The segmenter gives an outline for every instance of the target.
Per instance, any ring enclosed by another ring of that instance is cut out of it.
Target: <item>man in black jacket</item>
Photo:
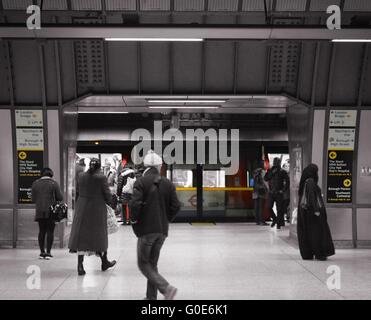
[[[147,287],[146,300],[157,300],[157,291],[161,292],[167,301],[173,299],[177,291],[177,289],[169,284],[166,279],[159,275],[157,265],[161,249],[165,240],[168,235],[169,221],[172,221],[180,208],[180,204],[176,194],[176,190],[173,184],[166,178],[160,176],[160,172],[162,164],[162,158],[150,150],[144,159],[144,166],[147,167],[142,176],[135,182],[133,195],[129,204],[131,215],[131,221],[134,232],[138,238],[137,252],[138,258],[138,266],[140,270],[147,279]]]
[[[284,194],[289,187],[289,178],[287,173],[281,167],[281,162],[279,158],[274,158],[272,168],[268,170],[264,178],[265,181],[269,182],[269,195],[268,202],[271,217],[273,221],[271,225],[272,229],[277,223],[277,229],[280,229],[280,227],[285,225],[284,218]],[[276,203],[277,211],[277,217],[273,210],[274,203]]]

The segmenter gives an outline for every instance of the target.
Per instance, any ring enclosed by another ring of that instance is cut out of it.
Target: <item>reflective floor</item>
[[[371,299],[371,250],[362,250],[338,249],[336,255],[325,262],[301,260],[298,249],[288,242],[288,230],[274,231],[271,227],[242,224],[218,224],[214,226],[192,226],[188,224],[171,224],[170,236],[165,243],[159,265],[159,270],[168,281],[179,289],[177,299],[359,299]],[[109,258],[117,260],[117,264],[112,270],[100,272],[100,260],[94,256],[85,258],[86,276],[77,276],[76,267],[76,256],[68,253],[67,249],[53,249],[54,260],[38,260],[38,249],[0,249],[0,299],[144,299],[146,281],[136,267],[136,239],[130,227],[122,226],[119,232],[110,236]],[[326,283],[333,274],[327,273],[329,265],[340,267],[340,289],[329,290]],[[41,271],[40,289],[29,290],[26,285],[37,285],[34,276],[26,273],[35,270],[35,266],[39,266]]]

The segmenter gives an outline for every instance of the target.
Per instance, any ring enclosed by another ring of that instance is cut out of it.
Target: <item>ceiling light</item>
[[[150,109],[217,109],[220,107],[218,106],[149,106]]]
[[[130,112],[124,111],[78,111],[79,114],[127,114]]]
[[[160,41],[179,42],[201,42],[205,40],[201,38],[105,38],[106,41]]]
[[[371,39],[333,39],[332,42],[337,42],[354,43],[367,42],[371,42]]]
[[[227,101],[225,100],[147,100],[148,103],[224,103]]]

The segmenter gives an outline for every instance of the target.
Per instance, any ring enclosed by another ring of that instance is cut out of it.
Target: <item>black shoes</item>
[[[276,225],[276,221],[273,221],[271,224],[271,228],[272,228]]]
[[[45,259],[48,260],[52,259],[54,257],[50,254],[52,253],[46,253],[45,255]]]
[[[105,253],[101,254],[101,258],[102,262],[101,269],[103,271],[105,271],[112,267],[116,264],[116,262],[115,260],[111,261],[108,260],[107,256],[107,252],[103,252]]]
[[[80,265],[78,265],[78,275],[81,276],[86,274],[86,273],[82,264]]]
[[[44,261],[46,254],[47,253],[41,252],[39,256],[39,259],[43,259]]]
[[[116,261],[115,260],[111,261],[106,260],[102,262],[101,270],[104,271],[105,271],[112,267],[116,264]]]
[[[78,255],[78,265],[77,269],[78,271],[78,275],[81,276],[85,275],[86,273],[83,266],[84,256],[82,255]]]
[[[41,252],[39,256],[39,259],[48,260],[50,260],[54,257],[50,254],[52,253],[49,253]]]
[[[323,256],[315,256],[315,259],[321,261],[326,261],[327,259],[327,257]]]
[[[177,288],[174,287],[169,285],[164,295],[165,300],[173,300],[174,298],[177,293]]]

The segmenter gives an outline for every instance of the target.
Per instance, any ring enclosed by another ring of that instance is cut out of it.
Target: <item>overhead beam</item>
[[[319,28],[317,27],[271,27],[261,28],[252,26],[244,27],[239,26],[221,27],[217,26],[195,27],[180,27],[176,26],[164,27],[150,25],[141,27],[105,26],[77,26],[73,27],[69,26],[45,26],[38,30],[29,30],[23,26],[0,26],[0,38],[21,38],[28,39],[32,38],[47,39],[80,39],[125,38],[134,40],[139,38],[160,39],[191,39],[230,40],[319,40],[346,39],[371,39],[371,28],[367,28],[359,29],[351,28],[336,30],[330,30],[324,27]]]

